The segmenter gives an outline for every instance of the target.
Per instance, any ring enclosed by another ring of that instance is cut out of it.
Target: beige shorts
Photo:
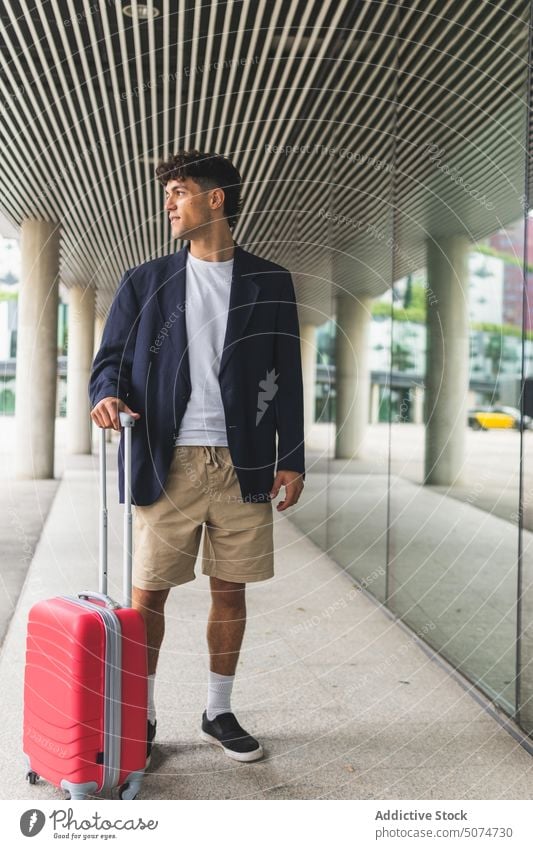
[[[133,586],[148,590],[157,590],[179,585],[195,579],[194,567],[199,551],[203,530],[202,569],[203,574],[234,582],[260,581],[274,576],[273,538],[273,502],[247,502],[243,500],[228,446],[175,446],[166,484],[160,497],[151,505],[133,507]]]

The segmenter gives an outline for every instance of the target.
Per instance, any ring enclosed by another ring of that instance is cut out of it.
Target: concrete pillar
[[[354,297],[343,292],[336,297],[337,320],[335,346],[336,356],[336,421],[335,458],[350,458],[358,455],[361,448],[369,418],[370,382],[369,357],[371,309],[372,298],[368,296]]]
[[[410,391],[412,405],[411,408],[412,412],[411,419],[412,423],[417,424],[423,424],[424,388],[416,384],[411,386]]]
[[[317,351],[316,338],[316,326],[311,323],[303,323],[300,329],[301,351],[304,395],[304,429],[305,437],[308,438],[315,421],[316,372]]]
[[[370,415],[369,419],[370,423],[374,424],[379,422],[380,389],[380,385],[376,382],[371,385],[370,392]]]
[[[93,360],[100,346],[104,328],[105,326],[105,320],[101,315],[95,314],[94,331],[94,337]],[[98,445],[99,428],[91,420],[93,440],[93,444]],[[113,433],[113,429],[106,429],[106,441],[111,444],[112,441]]]
[[[426,292],[427,312],[427,337],[425,415],[425,484],[448,485],[460,481],[464,458],[468,399],[469,350],[468,292],[468,253],[470,244],[466,236],[456,235],[438,241],[427,239],[427,270],[428,284]]]
[[[59,260],[60,229],[58,223],[26,219],[21,225],[21,274],[18,309],[16,384],[16,426],[15,473],[18,478],[29,479],[53,478],[56,399]]]
[[[69,289],[68,331],[67,390],[67,451],[72,454],[91,454],[91,430],[90,407],[87,389],[93,357],[94,342],[95,296],[94,289],[88,287],[76,286]]]
[[[93,356],[93,360],[100,346],[104,328],[105,324],[105,321],[103,317],[95,313],[94,324],[94,337]]]

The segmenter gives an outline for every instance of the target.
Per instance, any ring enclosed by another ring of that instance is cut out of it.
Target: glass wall
[[[520,80],[512,73],[515,89],[509,97],[509,66],[506,61],[491,69],[490,97],[483,97],[487,68],[484,54],[474,58],[461,51],[462,19],[449,24],[435,37],[435,51],[451,40],[459,46],[453,55],[442,55],[437,67],[428,65],[422,76],[425,108],[438,97],[441,121],[412,122],[412,113],[420,104],[420,89],[399,83],[396,161],[397,172],[415,188],[395,212],[398,241],[419,246],[417,269],[400,260],[394,270],[394,308],[392,318],[392,384],[396,391],[391,410],[390,544],[387,577],[387,605],[463,673],[512,714],[515,709],[517,538],[521,429],[519,423],[522,329],[523,190],[527,112],[527,32],[525,16],[522,28],[511,29],[509,44],[515,68],[521,68]],[[419,21],[412,17],[400,24],[400,43],[407,45],[416,37]],[[400,52],[399,65],[406,81],[413,71],[408,48]],[[468,61],[469,87],[465,88],[465,75],[456,71]],[[491,36],[503,37],[498,25]],[[424,154],[414,158],[414,148]]]
[[[528,25],[530,3],[514,4],[513,14],[488,15],[475,22],[486,48],[475,53],[464,34],[479,6],[466,2],[455,15],[436,19],[424,61],[409,48],[429,22],[423,12],[395,8],[395,40],[371,39],[365,62],[379,67],[372,96],[380,101],[380,111],[369,109],[368,98],[339,90],[331,147],[335,148],[327,242],[331,257],[332,316],[318,328],[313,439],[306,452],[309,460],[318,444],[328,447],[328,463],[320,465],[320,489],[327,473],[326,528],[310,534],[340,565],[529,732],[533,730],[533,685],[529,686],[529,626],[533,605],[528,596],[533,522],[533,444],[533,331],[529,292],[533,284],[533,267],[525,260],[531,240],[527,178],[528,146],[532,133],[528,123]],[[304,502],[294,522],[311,529],[307,487]],[[341,154],[348,127],[356,123],[361,132]],[[370,175],[380,170],[379,190]],[[490,45],[499,44],[497,64]]]

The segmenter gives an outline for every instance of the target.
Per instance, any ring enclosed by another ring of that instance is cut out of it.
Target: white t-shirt
[[[224,412],[218,377],[227,324],[233,264],[234,260],[212,262],[196,258],[188,251],[186,270],[186,284],[185,315],[188,340],[188,352],[191,382],[191,394],[175,441],[175,445],[228,445]]]

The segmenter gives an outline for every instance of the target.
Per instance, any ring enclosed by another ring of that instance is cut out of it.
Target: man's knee
[[[245,603],[245,588],[247,584],[227,581],[211,576],[210,579],[210,584],[212,601],[215,606],[226,606],[240,608],[244,607]]]
[[[163,612],[170,588],[161,590],[147,590],[133,586],[132,589],[132,606],[141,612]]]

